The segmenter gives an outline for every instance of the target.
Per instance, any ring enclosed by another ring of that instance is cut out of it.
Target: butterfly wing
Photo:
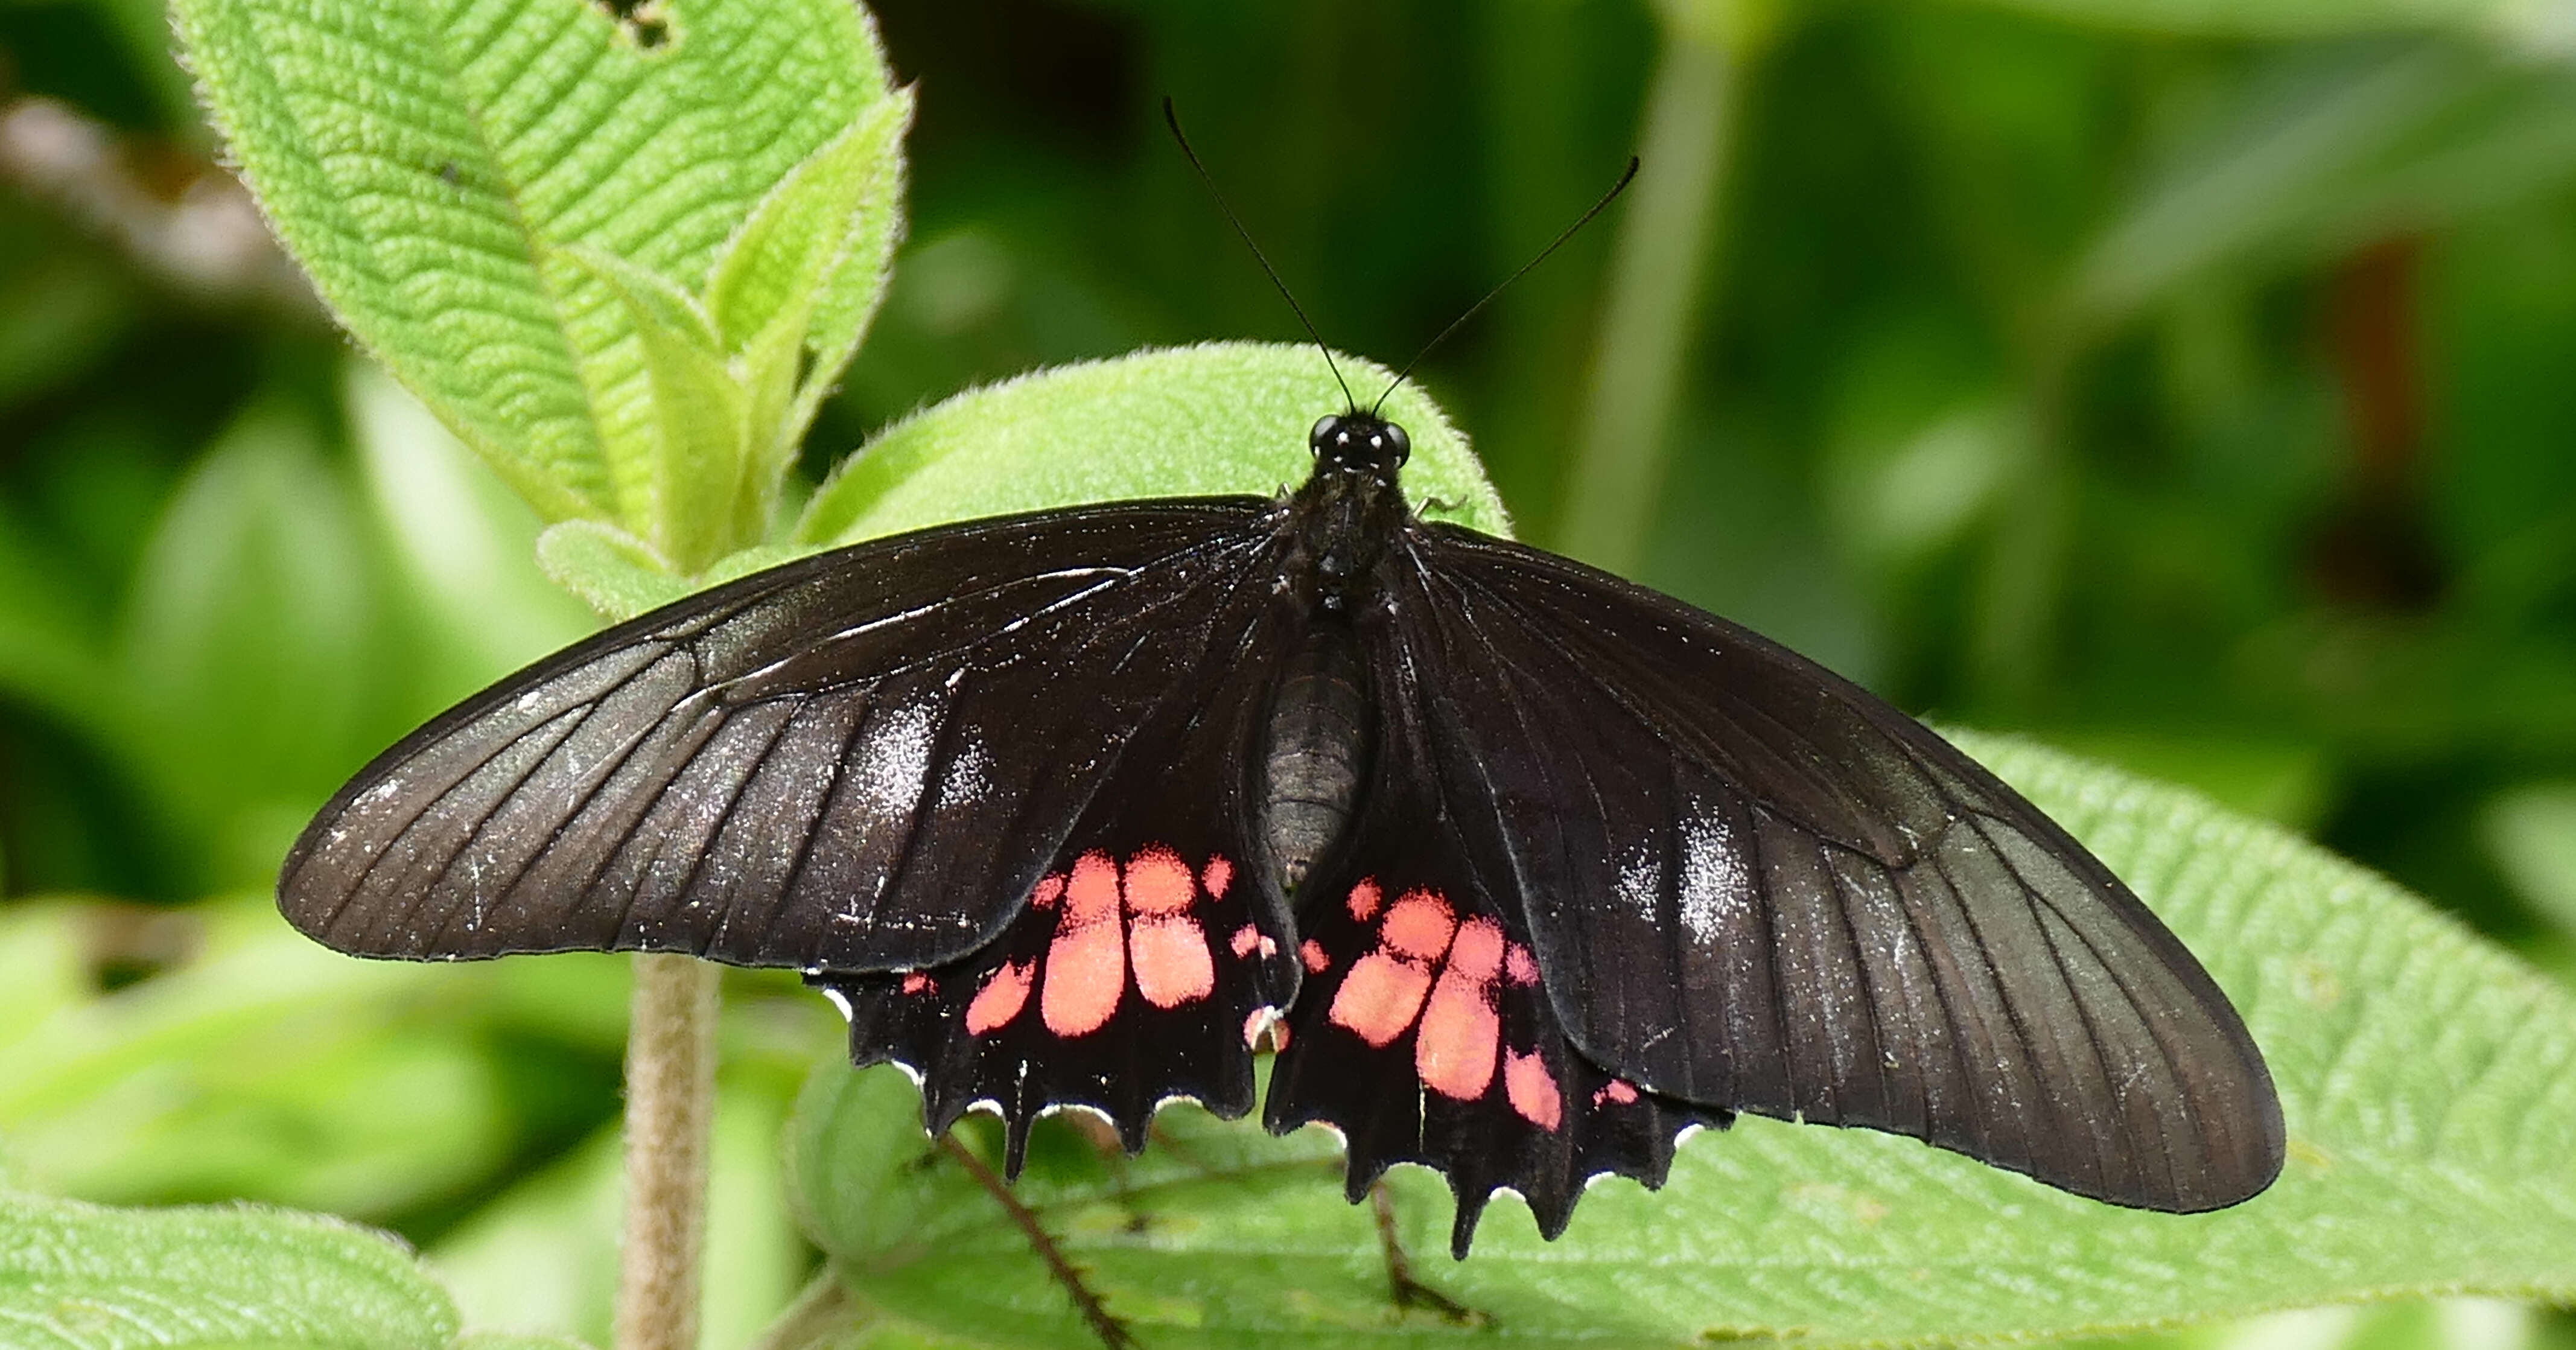
[[[1545,1236],[1561,1234],[1588,1179],[1609,1172],[1660,1186],[1679,1130],[1692,1123],[1724,1125],[1730,1113],[1642,1090],[1573,1046],[1542,981],[1526,905],[1476,801],[1475,767],[1439,745],[1420,691],[1433,672],[1409,667],[1400,643],[1371,642],[1375,711],[1373,765],[1352,830],[1300,888],[1296,913],[1303,984],[1285,1019],[1265,1105],[1265,1123],[1278,1133],[1315,1120],[1333,1125],[1347,1140],[1347,1193],[1355,1202],[1391,1164],[1414,1161],[1443,1171],[1458,1199],[1452,1248],[1462,1258],[1492,1191],[1509,1187],[1527,1199]]]
[[[406,738],[351,780],[308,827],[284,865],[280,906],[297,927],[344,952],[419,959],[575,949],[676,950],[737,964],[857,971],[915,969],[954,959],[992,940],[1015,914],[1146,726],[1190,697],[1212,643],[1233,642],[1268,613],[1272,504],[1247,497],[1128,504],[943,527],[815,556],[716,588],[613,628],[498,683]]]
[[[2248,1199],[2278,1174],[2285,1144],[2277,1097],[2244,1025],[2200,965],[2116,878],[2038,810],[1956,749],[1870,695],[1753,633],[1576,563],[1462,530],[1432,525],[1409,532],[1384,668],[1421,719],[1428,792],[1436,792],[1481,903],[1528,943],[1551,1009],[1574,1052],[1598,1070],[1671,1102],[1905,1133],[2095,1198],[2138,1207],[2198,1212]]]
[[[1192,671],[1132,729],[1115,759],[1061,765],[1100,784],[1034,884],[1031,901],[994,940],[954,960],[905,972],[810,975],[849,1009],[854,1062],[900,1061],[921,1075],[927,1124],[942,1132],[974,1103],[991,1102],[1008,1123],[1006,1168],[1016,1175],[1032,1121],[1049,1106],[1087,1105],[1110,1117],[1131,1152],[1142,1149],[1154,1111],[1167,1097],[1189,1097],[1230,1118],[1253,1105],[1252,1049],[1274,1010],[1288,1006],[1297,988],[1291,926],[1259,862],[1253,772],[1281,649],[1293,642],[1299,611],[1273,588],[1274,564],[1229,581],[1230,598],[1201,617],[1167,612],[1148,624],[1192,623],[1207,630]],[[1026,717],[1025,735],[1060,713],[1051,708]]]

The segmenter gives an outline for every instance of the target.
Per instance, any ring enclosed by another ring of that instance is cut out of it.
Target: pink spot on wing
[[[1506,1051],[1504,1073],[1507,1097],[1514,1111],[1540,1129],[1553,1132],[1562,1120],[1562,1099],[1557,1083],[1541,1057],[1535,1052],[1527,1055]]]
[[[1425,890],[1406,892],[1387,913],[1381,931],[1381,946],[1395,954],[1426,961],[1439,957],[1449,946],[1455,923],[1453,911],[1438,894]]]
[[[1198,922],[1186,917],[1158,920],[1141,915],[1130,933],[1130,957],[1139,994],[1154,1007],[1168,1009],[1207,997],[1214,989],[1214,972],[1209,948]]]
[[[1276,955],[1278,948],[1276,940],[1265,934],[1260,937],[1258,945],[1261,956],[1266,959]]]
[[[1098,1030],[1113,1015],[1126,984],[1125,944],[1120,921],[1120,892],[1117,865],[1105,854],[1089,851],[1076,860],[1063,891],[1064,901],[1048,956],[1040,1009],[1047,1028],[1057,1036],[1076,1037]]]
[[[1026,1003],[1035,973],[1034,962],[1008,962],[991,972],[966,1009],[965,1025],[970,1035],[982,1035],[1006,1025],[1017,1017]]]
[[[1248,957],[1260,947],[1262,936],[1255,925],[1246,924],[1237,930],[1230,940],[1230,950],[1238,959]]]
[[[1125,867],[1124,898],[1130,914],[1129,957],[1139,994],[1152,1006],[1166,1009],[1207,997],[1214,989],[1214,969],[1208,939],[1199,920],[1187,912],[1196,900],[1192,871],[1171,850],[1155,845],[1139,852]]]
[[[1065,891],[1067,880],[1064,874],[1050,874],[1041,878],[1033,890],[1030,903],[1040,909],[1052,908],[1059,900]]]
[[[1359,958],[1342,982],[1327,1013],[1330,1021],[1351,1031],[1373,1047],[1383,1048],[1402,1035],[1413,1023],[1433,982],[1426,961],[1397,959],[1380,948]]]
[[[1598,1106],[1605,1104],[1631,1105],[1639,1099],[1638,1090],[1624,1079],[1612,1079],[1593,1094],[1593,1105]]]
[[[1300,960],[1310,973],[1320,973],[1327,969],[1330,963],[1329,957],[1324,948],[1315,940],[1307,939],[1300,945]]]
[[[904,973],[901,983],[901,993],[908,995],[917,995],[935,993],[937,987],[935,981],[927,973],[916,971]]]
[[[1355,921],[1366,923],[1376,916],[1381,904],[1381,890],[1372,877],[1356,883],[1348,894],[1347,905],[1349,913]]]
[[[1276,1015],[1270,1009],[1257,1007],[1247,1017],[1243,1031],[1245,1044],[1249,1048],[1257,1048],[1263,1035]]]
[[[1476,917],[1460,926],[1449,951],[1449,969],[1460,971],[1479,983],[1491,983],[1505,961],[1505,940],[1500,926],[1492,918]]]
[[[1505,976],[1513,985],[1526,986],[1538,982],[1539,972],[1529,947],[1514,943],[1507,949],[1504,965]]]
[[[1152,845],[1138,852],[1126,865],[1124,877],[1125,900],[1131,914],[1177,914],[1189,909],[1195,897],[1191,870],[1173,851],[1160,845]]]
[[[1447,963],[1423,1010],[1416,1046],[1416,1069],[1423,1084],[1459,1101],[1480,1098],[1490,1088],[1496,1068],[1501,1032],[1494,987],[1503,959],[1505,942],[1498,924],[1480,916],[1458,929]],[[1388,945],[1394,946],[1397,916],[1414,897],[1409,895],[1388,915]]]
[[[1227,859],[1220,855],[1211,857],[1203,870],[1201,881],[1202,887],[1211,898],[1222,899],[1229,888],[1233,875],[1233,864]]]

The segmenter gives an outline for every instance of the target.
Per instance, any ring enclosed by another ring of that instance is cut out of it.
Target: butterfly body
[[[2284,1150],[2278,1102],[2243,1023],[2189,953],[2068,835],[1940,738],[1841,679],[1724,620],[1559,557],[1417,517],[1401,493],[1402,429],[1357,411],[1317,424],[1311,478],[1288,496],[1170,499],[1037,513],[932,529],[783,565],[613,628],[480,694],[385,753],[327,805],[287,861],[280,902],[299,927],[344,951],[419,959],[575,948],[668,950],[802,970],[850,1012],[852,1059],[909,1066],[935,1131],[980,1103],[1006,1117],[1012,1169],[1039,1113],[1079,1105],[1107,1114],[1133,1150],[1164,1100],[1189,1096],[1230,1117],[1253,1108],[1255,1050],[1276,1048],[1264,1119],[1275,1131],[1323,1120],[1347,1139],[1352,1196],[1397,1161],[1443,1169],[1459,1197],[1459,1253],[1493,1190],[1516,1190],[1554,1237],[1593,1175],[1662,1181],[1678,1132],[1744,1111],[1902,1132],[2103,1200],[2178,1211],[2231,1205],[2267,1185]]]

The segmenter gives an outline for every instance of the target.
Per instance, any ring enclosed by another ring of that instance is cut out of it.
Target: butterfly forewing
[[[2142,1207],[2194,1211],[2234,1203],[2261,1189],[2280,1168],[2283,1144],[2277,1098],[2243,1024],[2199,965],[2111,874],[2020,797],[1935,735],[1835,676],[1747,631],[1581,565],[1483,536],[1436,526],[1411,530],[1394,631],[1417,667],[1441,672],[1421,696],[1429,736],[1444,761],[1475,768],[1449,776],[1453,813],[1491,819],[1489,872],[1519,898],[1550,997],[1571,1041],[1604,1069],[1685,1101],[1910,1134],[2087,1195]]]
[[[309,827],[285,865],[280,902],[291,921],[334,947],[367,955],[417,957],[601,948],[685,951],[733,963],[857,971],[923,968],[963,956],[1003,930],[1084,815],[1128,741],[1161,708],[1198,699],[1208,651],[1241,639],[1237,597],[1276,576],[1270,504],[1253,498],[1129,504],[988,521],[861,545],[749,577],[617,627],[504,681],[404,740],[350,782]]]

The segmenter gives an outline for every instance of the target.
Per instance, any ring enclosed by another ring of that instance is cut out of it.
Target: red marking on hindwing
[[[1540,1129],[1553,1132],[1562,1120],[1562,1098],[1555,1078],[1539,1055],[1505,1052],[1504,1075],[1507,1097],[1514,1111]]]
[[[936,994],[937,986],[933,978],[924,972],[914,971],[904,973],[901,983],[901,993],[908,995]]]
[[[1120,921],[1120,891],[1117,866],[1105,853],[1085,852],[1074,865],[1063,891],[1064,902],[1048,955],[1040,1008],[1047,1029],[1062,1037],[1078,1037],[1100,1029],[1113,1015],[1127,981],[1125,944]]]
[[[1387,913],[1381,931],[1381,946],[1396,954],[1425,961],[1438,958],[1447,948],[1455,928],[1454,912],[1437,893],[1417,889],[1404,894]]]
[[[966,1009],[965,1026],[970,1035],[982,1035],[1006,1025],[1017,1017],[1026,1003],[1035,973],[1035,962],[1008,962],[990,973]]]
[[[1129,956],[1138,992],[1150,1005],[1167,1009],[1208,996],[1214,990],[1215,976],[1208,938],[1199,920],[1188,912],[1197,901],[1191,869],[1170,849],[1153,846],[1139,852],[1125,867],[1124,896],[1130,916]]]
[[[1348,911],[1355,921],[1365,923],[1375,918],[1381,903],[1381,891],[1374,879],[1370,878],[1356,883],[1348,894],[1347,903]]]
[[[1423,1084],[1456,1100],[1472,1100],[1483,1096],[1493,1083],[1502,1031],[1493,988],[1504,959],[1505,940],[1498,924],[1480,916],[1457,929],[1445,967],[1422,1012],[1416,1047],[1416,1068]],[[1388,916],[1385,939],[1390,948],[1398,942],[1398,918],[1420,893],[1409,893]],[[1446,923],[1447,906],[1440,904],[1441,922]]]
[[[1041,878],[1032,891],[1030,903],[1040,909],[1052,908],[1059,900],[1066,889],[1067,879],[1064,874],[1050,874]]]
[[[1639,1091],[1626,1080],[1614,1078],[1593,1094],[1593,1104],[1597,1107],[1605,1104],[1631,1105],[1639,1099]]]
[[[1329,955],[1319,943],[1311,938],[1301,943],[1299,954],[1301,961],[1310,973],[1321,973],[1329,967],[1330,961]]]
[[[1222,900],[1230,886],[1233,875],[1233,864],[1221,855],[1211,856],[1203,870],[1201,882],[1203,888],[1211,898]]]
[[[1380,946],[1355,962],[1337,990],[1327,1015],[1330,1021],[1354,1032],[1374,1048],[1383,1048],[1402,1035],[1420,1014],[1433,982],[1432,963],[1446,950],[1454,930],[1454,916],[1447,903],[1429,891],[1409,891],[1388,910],[1380,928]],[[1375,913],[1377,892],[1373,883],[1363,883],[1369,893],[1369,911]],[[1360,888],[1352,892],[1354,913],[1360,908]]]
[[[1164,846],[1153,845],[1139,851],[1125,866],[1123,883],[1126,906],[1131,914],[1179,914],[1190,908],[1195,898],[1191,871],[1179,856]]]
[[[1230,939],[1230,950],[1239,959],[1248,957],[1257,950],[1261,942],[1261,936],[1255,925],[1245,923]]]
[[[1529,947],[1514,943],[1507,949],[1504,965],[1504,976],[1515,986],[1527,986],[1537,983],[1539,972]]]

